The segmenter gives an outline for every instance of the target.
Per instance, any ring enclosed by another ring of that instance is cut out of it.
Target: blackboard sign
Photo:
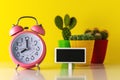
[[[86,48],[55,48],[55,62],[58,63],[86,63]]]

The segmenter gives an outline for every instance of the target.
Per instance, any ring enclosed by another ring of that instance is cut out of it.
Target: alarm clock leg
[[[39,71],[40,69],[39,64],[36,64],[36,66],[38,69]]]
[[[15,69],[17,70],[19,66],[19,64],[17,64]]]

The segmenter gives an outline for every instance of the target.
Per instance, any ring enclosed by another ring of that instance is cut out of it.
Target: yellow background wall
[[[19,17],[24,16],[33,16],[37,18],[39,23],[43,24],[43,26],[46,31],[46,35],[43,37],[46,43],[47,47],[47,54],[45,58],[45,59],[41,65],[43,66],[46,65],[56,66],[56,64],[54,62],[54,48],[57,47],[58,47],[58,45],[57,41],[61,39],[63,39],[61,33],[61,31],[57,29],[54,23],[54,19],[56,15],[59,15],[63,17],[66,13],[77,18],[77,24],[75,28],[73,29],[72,30],[72,34],[81,34],[85,30],[88,28],[93,29],[91,28],[97,27],[102,30],[103,29],[107,29],[109,32],[109,41],[106,58],[105,61],[106,64],[120,64],[120,41],[119,43],[120,35],[120,1],[118,0],[1,0],[0,3],[0,62],[9,62],[12,64],[14,64],[11,59],[9,55],[9,50],[10,40],[12,39],[9,35],[9,31],[11,28],[13,26],[11,25],[16,23]],[[28,19],[23,19],[25,20],[21,20],[20,24],[24,26],[28,25],[30,27],[36,23],[32,20]]]

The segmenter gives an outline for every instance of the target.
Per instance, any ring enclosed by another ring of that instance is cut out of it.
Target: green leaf
[[[58,16],[56,16],[55,19],[55,23],[58,28],[62,30],[63,28],[63,22],[62,17]]]
[[[70,18],[68,14],[66,14],[64,18],[64,21],[65,27],[69,26],[70,22]]]
[[[77,22],[76,18],[74,17],[73,16],[70,20],[69,28],[70,30],[75,27],[75,26]]]

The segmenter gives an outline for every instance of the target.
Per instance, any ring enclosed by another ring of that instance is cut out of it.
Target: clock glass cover
[[[41,38],[34,34],[30,33],[23,33],[19,35],[13,40],[11,47],[12,47],[11,51],[12,49],[12,53],[16,60],[23,63],[27,64],[32,63],[36,61],[41,57],[43,50],[43,44]]]

